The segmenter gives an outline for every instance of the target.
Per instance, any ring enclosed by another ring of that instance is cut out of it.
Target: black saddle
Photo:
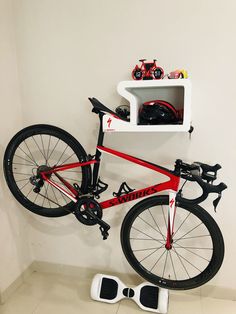
[[[100,102],[100,101],[93,97],[94,98],[88,98],[92,104],[94,108],[93,109],[92,111],[98,114],[98,113],[103,112],[105,112],[115,116],[121,119],[122,120],[127,121],[127,119],[125,119],[122,117],[117,113],[108,108]]]
[[[96,113],[99,113],[101,111],[116,115],[117,117],[117,114],[113,111],[108,108],[100,102],[100,101],[93,97],[94,98],[88,98],[92,104],[94,108],[94,110],[92,110]]]

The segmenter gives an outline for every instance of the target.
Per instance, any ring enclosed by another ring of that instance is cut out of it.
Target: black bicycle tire
[[[139,264],[133,253],[130,245],[129,236],[132,224],[140,213],[153,206],[160,205],[168,205],[169,199],[168,195],[164,195],[162,196],[158,196],[150,197],[134,205],[126,215],[121,228],[121,242],[122,248],[128,262],[137,273],[145,279],[154,284],[167,289],[180,290],[186,290],[196,288],[204,284],[214,277],[220,268],[224,258],[224,241],[220,229],[215,221],[208,212],[198,205],[192,206],[182,203],[177,205],[192,213],[202,221],[210,233],[214,249],[213,250],[212,258],[209,264],[204,271],[197,276],[186,280],[177,281],[161,280],[163,279],[149,272]]]
[[[85,161],[87,155],[84,149],[80,143],[70,134],[62,129],[55,126],[43,124],[38,124],[29,126],[21,130],[12,138],[7,147],[5,151],[4,157],[3,164],[4,173],[7,184],[11,192],[18,202],[24,207],[30,211],[41,216],[50,217],[59,217],[64,216],[72,212],[75,203],[71,202],[64,206],[56,208],[51,209],[51,208],[42,207],[38,205],[33,203],[25,197],[23,193],[19,189],[14,179],[12,171],[12,161],[14,157],[14,153],[19,146],[22,141],[32,136],[43,134],[51,135],[61,139],[71,148],[76,155],[80,161]],[[81,191],[86,192],[91,180],[91,166],[86,166],[82,168],[82,176]]]

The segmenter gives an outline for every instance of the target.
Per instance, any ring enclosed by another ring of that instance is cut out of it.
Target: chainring
[[[91,211],[92,211],[93,214],[100,219],[102,218],[102,209],[98,202],[91,198],[85,197],[83,198],[81,198],[76,205],[76,208],[74,213],[77,219],[82,223],[86,225],[95,225],[98,223],[97,222],[94,218],[89,215],[88,210]]]

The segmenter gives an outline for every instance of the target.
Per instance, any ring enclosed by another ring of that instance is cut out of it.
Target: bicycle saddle
[[[122,120],[126,121],[128,120],[126,120],[121,116],[115,112],[108,108],[104,105],[97,99],[93,97],[94,98],[88,98],[92,104],[93,106],[94,107],[92,111],[96,113],[98,113],[102,111],[103,112],[105,112],[115,116]]]

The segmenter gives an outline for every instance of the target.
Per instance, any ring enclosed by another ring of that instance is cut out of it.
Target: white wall
[[[6,146],[13,134],[22,127],[22,118],[18,75],[16,59],[15,39],[12,10],[12,3],[8,0],[1,0],[0,3],[0,105],[1,110],[0,137],[0,152],[1,158],[0,187],[0,293],[8,287],[32,262],[31,252],[28,241],[29,235],[29,225],[27,221],[27,215],[23,210],[19,210],[19,204],[12,198],[3,178],[2,165],[3,154]]]
[[[192,116],[195,129],[190,142],[187,134],[109,134],[104,144],[161,164],[172,164],[176,158],[182,158],[190,161],[201,160],[212,164],[217,162],[223,165],[220,176],[229,186],[215,215],[209,201],[206,207],[218,222],[223,232],[226,244],[226,254],[224,263],[220,272],[214,279],[212,284],[236,289],[234,261],[236,254],[236,244],[234,240],[234,226],[236,219],[236,211],[231,204],[234,197],[235,183],[233,179],[236,148],[234,139],[236,114],[234,88],[236,68],[235,57],[236,53],[235,36],[236,24],[235,19],[236,1],[220,1],[207,0],[191,1],[186,0],[172,1],[152,0],[148,1],[134,0],[129,1],[95,0],[80,1],[76,0],[15,0],[16,36],[23,109],[23,124],[27,125],[40,122],[54,124],[64,128],[79,139],[89,153],[93,153],[96,137],[97,117],[90,112],[91,107],[86,97],[95,96],[113,109],[122,102],[116,91],[118,81],[130,79],[130,73],[139,58],[157,58],[159,63],[167,72],[179,68],[186,68],[191,75],[193,87],[192,108]],[[58,263],[122,271],[131,271],[122,254],[119,242],[119,228],[125,212],[130,206],[113,208],[103,216],[112,226],[110,238],[104,243],[101,239],[98,229],[83,226],[71,216],[52,220],[31,215],[30,239],[35,259]],[[115,165],[129,171],[130,178],[136,169],[124,167],[124,164],[106,157],[107,162],[102,177],[106,183],[110,175],[115,183],[116,176],[111,168]],[[153,180],[150,174],[140,173],[139,183]]]

